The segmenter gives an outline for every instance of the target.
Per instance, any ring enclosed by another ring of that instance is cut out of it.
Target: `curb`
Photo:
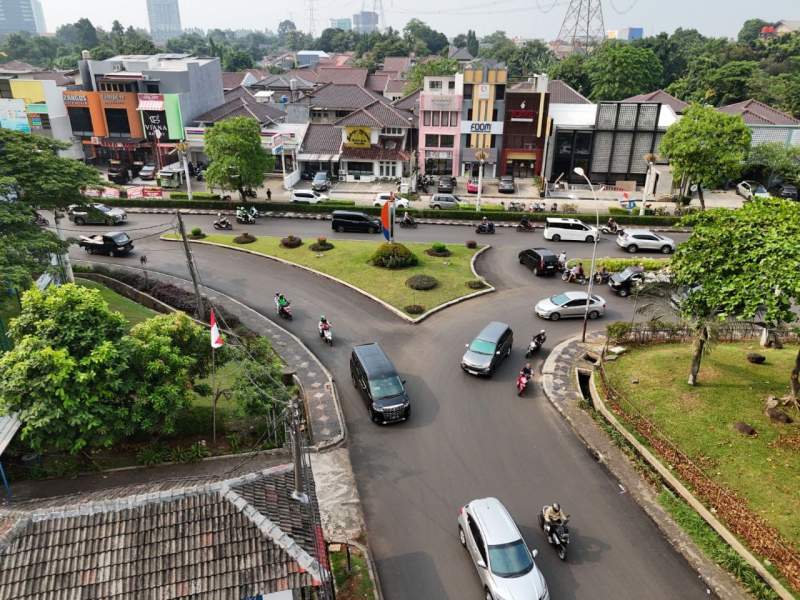
[[[430,310],[415,318],[408,316],[400,310],[368,292],[334,276],[321,272],[309,267],[257,251],[215,242],[200,240],[187,240],[191,243],[202,244],[242,252],[261,257],[303,270],[345,286],[379,304],[402,319],[411,324],[417,324],[439,311],[464,301],[489,293],[497,291],[491,284],[487,289],[481,290],[453,299]],[[473,255],[470,266],[473,275],[486,283],[484,279],[475,270],[475,259],[492,246],[486,245]],[[161,236],[161,241],[180,242],[180,239]]]

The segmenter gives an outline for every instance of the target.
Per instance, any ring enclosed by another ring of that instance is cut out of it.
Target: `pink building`
[[[422,91],[420,95],[419,138],[418,166],[421,173],[427,175],[447,175],[456,176],[460,175],[461,117],[463,90],[463,75],[457,74],[453,76],[438,77],[434,76],[425,77]]]

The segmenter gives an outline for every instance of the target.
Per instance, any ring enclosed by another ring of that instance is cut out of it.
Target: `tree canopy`
[[[800,146],[788,146],[780,142],[772,142],[757,145],[751,149],[747,158],[745,167],[752,176],[763,182],[769,188],[786,183],[792,183],[800,185]]]
[[[225,190],[239,190],[243,202],[246,198],[245,193],[246,188],[257,188],[262,185],[267,172],[272,170],[274,163],[274,157],[266,153],[261,143],[261,129],[257,120],[246,117],[233,117],[217,123],[205,132],[205,149],[210,161],[206,176],[209,185],[219,187]]]
[[[592,53],[587,64],[592,89],[591,96],[593,100],[621,100],[631,96],[655,90],[661,81],[663,69],[660,61],[651,49],[618,42],[612,40],[604,43]]]
[[[428,54],[438,54],[448,47],[448,42],[447,38],[444,34],[433,29],[425,23],[418,19],[414,18],[407,23],[403,30],[404,36],[410,47],[416,52],[421,55]]]

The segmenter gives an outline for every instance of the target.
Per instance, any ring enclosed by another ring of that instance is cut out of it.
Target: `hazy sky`
[[[472,27],[480,36],[502,29],[510,36],[550,39],[556,37],[569,0],[278,0],[179,0],[183,27],[274,29],[281,20],[289,17],[305,32],[309,26],[309,4],[313,1],[317,35],[327,26],[331,17],[350,17],[364,5],[368,8],[382,1],[387,24],[399,29],[411,18],[417,17],[451,37]],[[632,26],[643,26],[646,34],[661,31],[672,31],[678,27],[695,28],[707,35],[735,36],[742,22],[748,18],[759,17],[768,21],[783,19],[800,19],[800,2],[795,0],[676,0],[603,0],[606,30]],[[58,25],[88,16],[94,24],[108,28],[115,18],[124,24],[147,28],[146,0],[42,0],[48,31],[54,31]]]

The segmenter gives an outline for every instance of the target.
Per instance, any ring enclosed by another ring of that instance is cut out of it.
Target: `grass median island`
[[[745,500],[749,508],[777,530],[797,550],[800,546],[800,414],[787,409],[795,422],[789,425],[772,423],[764,413],[764,401],[770,394],[780,398],[787,393],[790,373],[797,348],[761,349],[755,341],[749,342],[717,344],[703,360],[699,386],[693,387],[686,384],[691,352],[690,345],[667,344],[634,349],[605,366],[610,384],[651,421],[710,477]],[[750,425],[759,433],[753,437],[744,436],[733,428],[734,423],[741,421]],[[764,365],[755,365],[745,360],[748,352],[758,352],[768,357]]]
[[[147,319],[160,314],[119,294],[102,284],[91,280],[78,278],[77,283],[83,287],[97,289],[112,311],[120,312],[130,324],[131,327]]]
[[[447,245],[452,254],[447,257],[435,257],[424,252],[431,247],[431,243],[404,243],[419,258],[416,266],[399,269],[389,269],[372,266],[368,262],[378,246],[384,241],[382,237],[369,241],[335,240],[333,249],[323,252],[314,252],[305,244],[296,248],[286,248],[281,245],[281,238],[258,236],[255,242],[247,244],[244,248],[312,268],[347,282],[401,310],[410,305],[422,305],[427,310],[473,292],[467,286],[467,282],[476,279],[470,267],[472,257],[479,249],[471,249],[459,244]],[[411,276],[420,274],[434,276],[439,283],[433,290],[419,291],[409,288],[405,283]],[[242,246],[233,243],[233,235],[210,234],[204,241],[212,242],[238,248]],[[286,291],[291,298],[291,290]]]

